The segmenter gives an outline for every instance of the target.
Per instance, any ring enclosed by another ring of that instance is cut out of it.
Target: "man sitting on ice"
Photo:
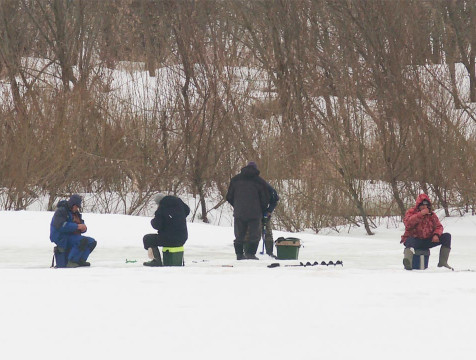
[[[412,270],[413,253],[412,249],[426,250],[441,245],[439,259],[438,267],[445,267],[453,270],[448,264],[448,260],[451,248],[451,234],[447,233],[443,233],[443,227],[439,220],[437,215],[432,210],[431,202],[427,194],[420,194],[417,199],[415,206],[407,211],[404,218],[405,230],[400,242],[405,245],[403,262],[405,270]]]
[[[96,246],[97,242],[92,238],[81,235],[86,232],[87,228],[80,212],[82,199],[78,194],[73,194],[68,201],[62,199],[58,204],[50,225],[50,240],[57,245],[59,252],[68,253],[68,261],[65,267],[74,268],[84,266],[90,266],[90,263],[86,261]]]
[[[188,237],[186,218],[190,212],[190,208],[178,197],[160,193],[155,196],[155,201],[158,207],[151,222],[152,227],[158,231],[154,234],[148,234],[143,237],[144,248],[148,251],[148,255],[151,260],[143,263],[144,266],[157,267],[163,265],[160,252],[158,246],[169,247],[180,247],[184,245]]]

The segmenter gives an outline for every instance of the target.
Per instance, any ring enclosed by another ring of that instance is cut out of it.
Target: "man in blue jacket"
[[[152,227],[157,230],[157,234],[148,234],[143,237],[144,248],[148,251],[149,257],[153,260],[143,263],[144,266],[149,266],[154,267],[163,265],[160,252],[158,246],[175,247],[183,246],[188,238],[186,219],[190,212],[190,208],[179,198],[174,196],[167,196],[164,194],[160,193],[155,196],[155,201],[158,207],[151,222]]]
[[[90,263],[86,261],[96,246],[97,242],[92,238],[81,235],[86,232],[87,228],[79,211],[81,207],[81,197],[77,194],[73,194],[68,201],[62,199],[58,204],[50,225],[50,240],[57,245],[59,251],[69,253],[66,267],[70,268],[74,268],[82,266],[90,266]]]

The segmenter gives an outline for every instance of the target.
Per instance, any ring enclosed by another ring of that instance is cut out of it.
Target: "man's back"
[[[234,216],[244,219],[256,219],[261,217],[269,202],[269,194],[266,186],[266,182],[259,176],[259,170],[252,166],[247,166],[242,168],[240,174],[239,174],[232,178],[230,184],[226,198],[229,203],[234,207]]]
[[[188,238],[186,219],[190,212],[190,209],[180,198],[173,196],[165,196],[160,202],[158,209],[156,210],[154,219],[152,219],[151,223],[154,228],[158,230],[159,237],[166,241],[168,246],[182,246]]]

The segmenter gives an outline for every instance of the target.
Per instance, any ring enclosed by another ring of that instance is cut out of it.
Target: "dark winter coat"
[[[271,214],[274,210],[276,207],[279,200],[279,197],[276,190],[268,183],[266,183],[270,198],[269,204],[265,212],[267,215],[267,213]]]
[[[426,239],[436,235],[440,237],[443,232],[443,227],[435,213],[430,209],[430,213],[426,215],[422,215],[418,206],[425,200],[431,203],[429,197],[425,194],[420,194],[417,199],[415,206],[407,211],[404,217],[405,231],[401,239],[401,243],[405,243],[406,239],[410,237],[421,239]]]
[[[81,232],[78,229],[78,223],[84,224],[84,221],[82,220],[82,216],[79,212],[75,214],[77,223],[74,221],[72,212],[68,205],[68,201],[64,200],[58,203],[57,208],[53,216],[50,226],[50,241],[63,248],[67,247],[68,238]]]
[[[190,208],[179,198],[174,196],[165,196],[159,203],[158,208],[155,213],[155,217],[151,221],[152,227],[158,231],[159,239],[164,242],[165,246],[176,247],[183,246],[188,238],[186,219],[190,212]]]
[[[231,179],[227,194],[225,199],[234,207],[234,217],[235,217],[245,220],[258,219],[262,218],[270,202],[270,195],[268,190],[266,181],[259,177],[259,170],[252,166],[247,166],[242,168],[240,173]]]

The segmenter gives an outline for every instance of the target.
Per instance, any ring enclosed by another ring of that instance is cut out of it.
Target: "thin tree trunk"
[[[402,219],[403,219],[406,211],[404,204],[401,198],[399,189],[398,189],[396,180],[394,179],[395,178],[391,179],[390,183],[392,190],[395,201],[396,200]]]

